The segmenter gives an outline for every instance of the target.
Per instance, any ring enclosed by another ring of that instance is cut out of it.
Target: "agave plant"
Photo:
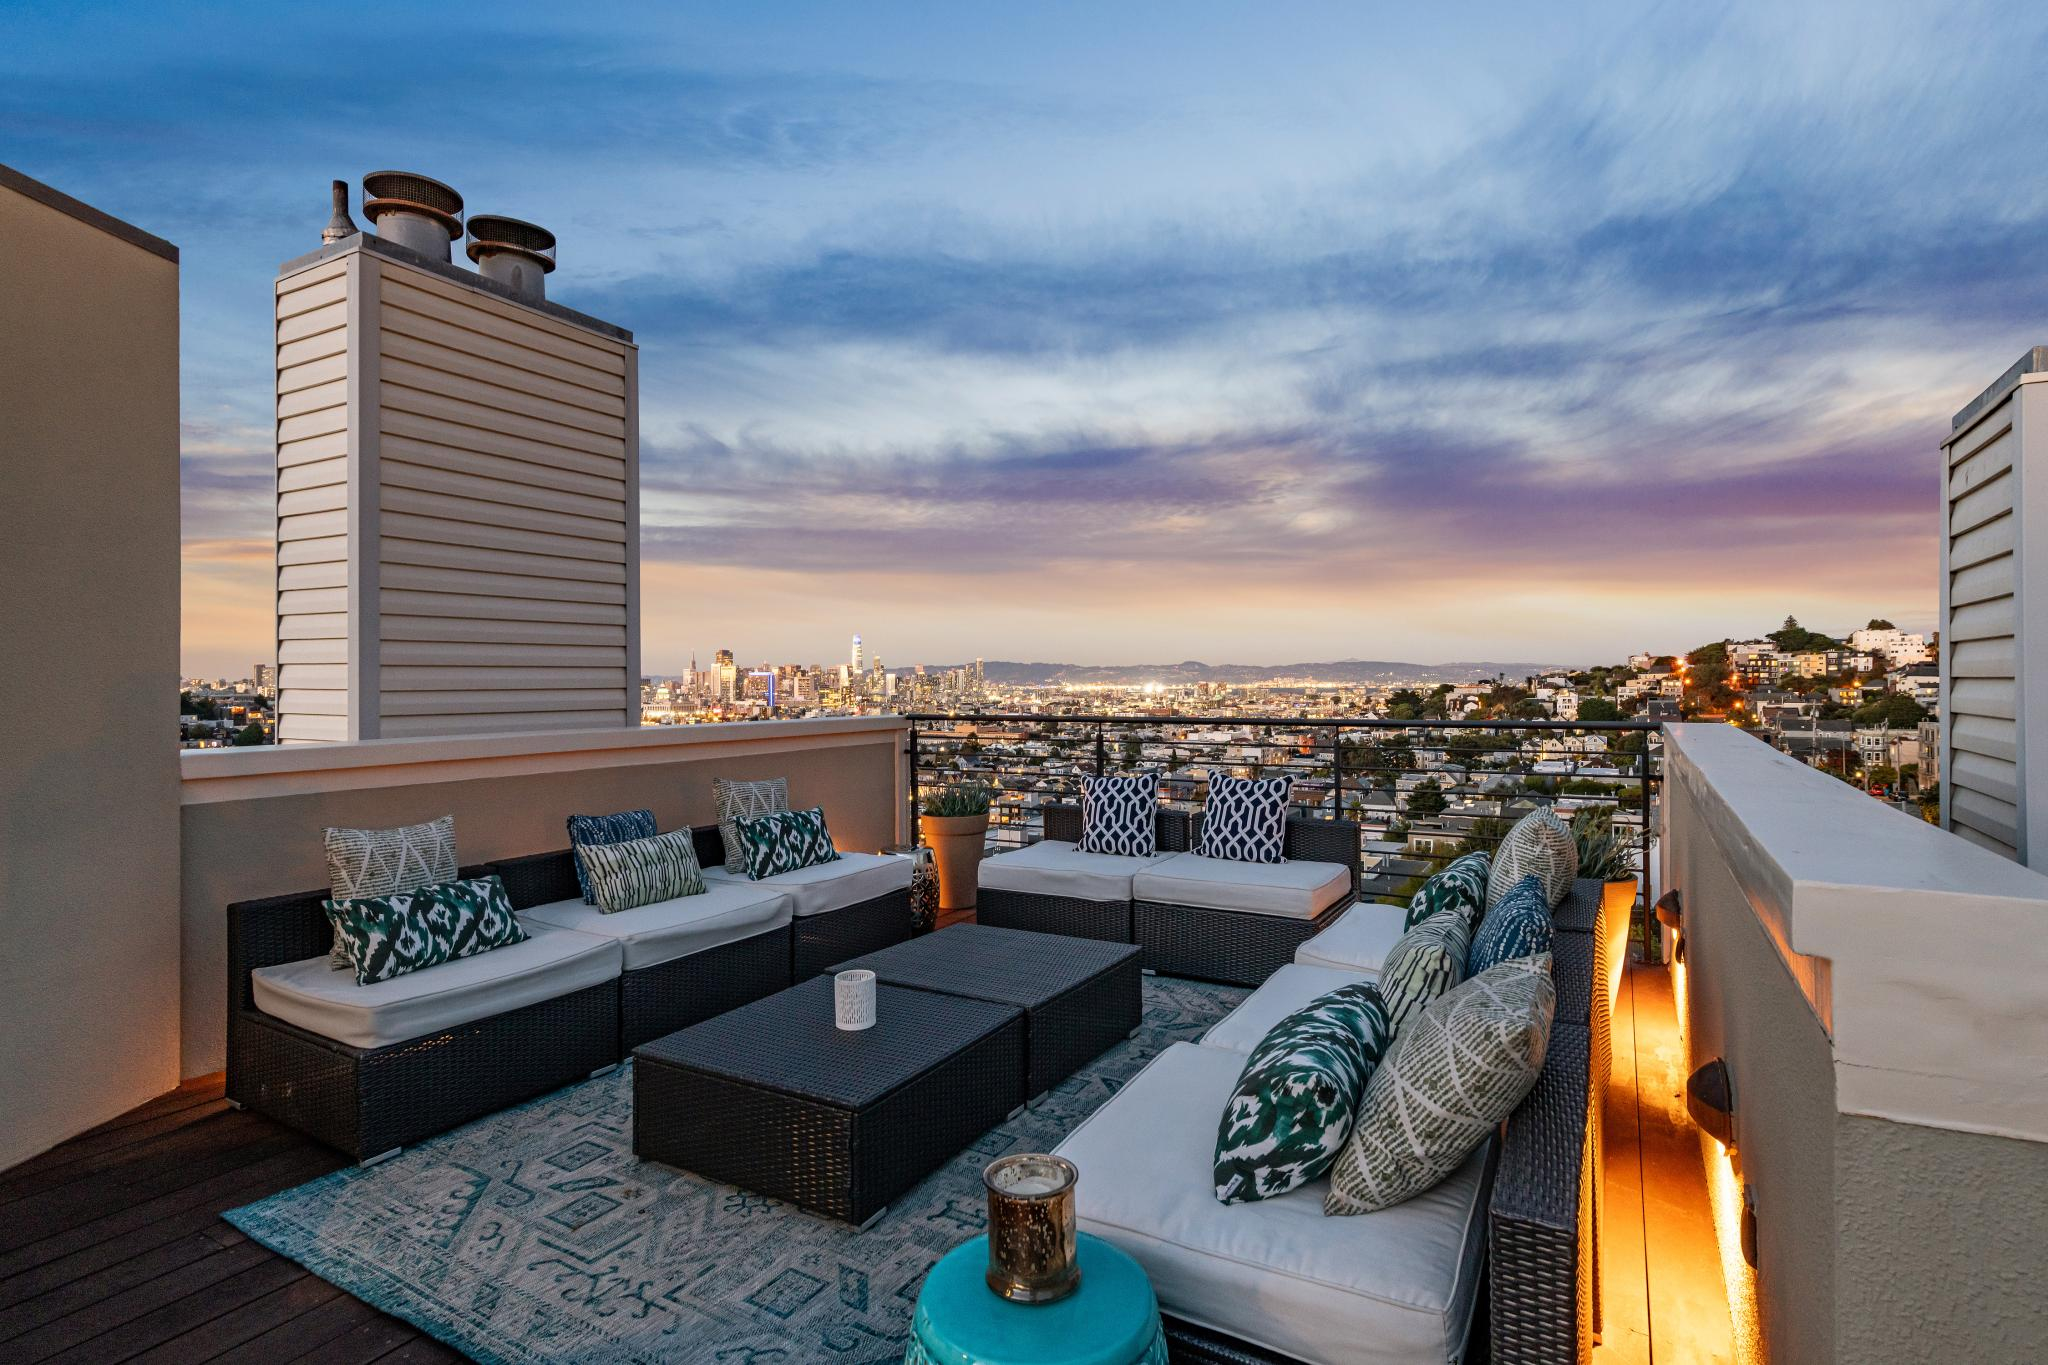
[[[924,796],[921,806],[922,814],[935,817],[954,817],[983,815],[989,812],[992,796],[991,788],[980,783],[941,788]]]
[[[1601,805],[1585,807],[1573,815],[1571,826],[1578,851],[1578,877],[1610,882],[1636,877],[1638,851],[1635,840],[1614,825],[1615,807]]]

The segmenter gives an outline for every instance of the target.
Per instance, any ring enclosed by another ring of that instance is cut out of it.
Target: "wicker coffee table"
[[[1025,1015],[1016,1006],[878,984],[876,1025],[854,1033],[835,1028],[833,980],[820,976],[635,1049],[633,1147],[636,1154],[865,1226],[889,1203],[1024,1103]]]
[[[953,926],[843,963],[838,969],[872,969],[883,983],[1023,1008],[1028,1018],[1024,1088],[1028,1097],[1039,1098],[1087,1062],[1128,1036],[1139,1024],[1141,1009],[1141,949],[1135,945],[973,924]]]

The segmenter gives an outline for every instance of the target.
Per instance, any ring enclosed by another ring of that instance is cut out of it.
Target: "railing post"
[[[1106,751],[1105,746],[1105,732],[1104,727],[1099,721],[1095,728],[1095,774],[1099,777],[1104,775],[1106,771],[1105,764]]]
[[[1342,738],[1343,730],[1341,726],[1332,726],[1333,760],[1332,766],[1334,819],[1340,821],[1345,818],[1342,799],[1343,793],[1343,771]]]
[[[916,721],[912,720],[909,725],[909,746],[910,766],[908,786],[909,798],[909,822],[911,837],[911,845],[915,847],[921,844],[920,796],[919,779],[919,731]]]

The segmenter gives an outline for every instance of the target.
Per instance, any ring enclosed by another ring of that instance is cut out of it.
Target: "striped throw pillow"
[[[686,829],[620,843],[588,846],[579,851],[598,908],[607,914],[682,897],[705,894],[707,889],[694,848],[692,832]]]
[[[1390,1034],[1398,1036],[1405,1023],[1464,979],[1471,929],[1465,914],[1455,907],[1438,913],[1406,932],[1388,952],[1378,981],[1388,1014]]]
[[[653,837],[659,832],[652,810],[640,809],[603,816],[573,815],[567,818],[567,830],[574,853],[574,869],[585,904],[597,904],[580,854],[585,846],[606,845]]]
[[[1323,1208],[1328,1215],[1367,1213],[1391,1207],[1426,1191],[1455,1171],[1525,1098],[1540,1077],[1556,1003],[1549,954],[1508,961],[1468,981],[1439,1000],[1414,1021],[1368,1082],[1354,1131],[1334,1166]]]
[[[739,837],[737,822],[740,817],[761,815],[789,810],[788,785],[786,777],[757,781],[737,781],[713,778],[713,790],[716,815],[723,843],[725,871],[738,874],[746,870],[746,856]]]

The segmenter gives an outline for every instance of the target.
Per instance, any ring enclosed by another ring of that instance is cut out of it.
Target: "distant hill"
[[[1560,671],[1571,666],[1554,663],[1503,661],[1458,661],[1434,664],[1379,660],[1345,660],[1271,665],[1213,664],[1192,660],[1175,663],[1131,665],[1082,665],[1063,663],[988,660],[982,665],[988,681],[1016,685],[1094,684],[1135,685],[1146,683],[1187,684],[1202,682],[1245,684],[1288,679],[1310,679],[1331,683],[1390,684],[1429,682],[1477,682],[1501,675],[1516,682],[1529,675]],[[927,665],[928,671],[941,672],[960,665]]]

